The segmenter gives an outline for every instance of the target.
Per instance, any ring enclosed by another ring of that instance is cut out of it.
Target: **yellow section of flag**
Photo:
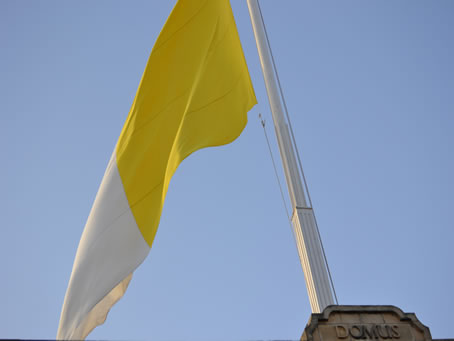
[[[93,328],[104,322],[110,309],[125,293],[133,272],[147,256],[156,232],[170,179],[183,159],[200,148],[221,145],[231,142],[240,135],[247,121],[247,112],[255,104],[256,100],[244,57],[230,5],[228,0],[179,0],[167,21],[151,53],[131,109],[107,168],[80,241],[62,309],[57,339],[84,339]]]
[[[193,152],[204,147],[224,145],[231,142],[240,135],[247,122],[247,112],[257,103],[231,9],[228,0],[180,0],[176,5],[166,23],[151,53],[134,101],[116,148],[116,160],[127,199],[137,224],[146,242],[151,246],[156,233],[167,189],[171,178],[181,161]]]

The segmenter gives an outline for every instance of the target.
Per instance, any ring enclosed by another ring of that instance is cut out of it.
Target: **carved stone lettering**
[[[392,332],[393,338],[400,338],[400,334],[398,328],[398,326],[396,325],[394,325],[390,328],[392,328]]]
[[[369,327],[368,326],[364,326],[364,333],[365,339],[378,339],[378,335],[377,330],[375,325],[373,325]]]
[[[363,334],[363,330],[362,330],[361,326],[354,325],[349,328],[349,333],[353,338],[358,339],[362,339]]]
[[[376,328],[378,332],[379,337],[383,339],[389,339],[391,337],[388,331],[388,327],[387,329],[386,326],[381,325],[377,325]]]
[[[301,338],[301,341],[432,341],[429,329],[420,322],[413,313],[405,313],[397,307],[391,306],[328,306],[321,314],[312,314],[310,319]]]
[[[349,335],[348,331],[344,326],[340,325],[336,326],[335,325],[336,333],[337,337],[340,339],[344,339],[348,337]]]
[[[337,338],[340,339],[345,339],[349,337],[359,340],[366,340],[381,339],[385,340],[390,339],[400,339],[399,327],[396,325],[372,324],[356,325],[350,325],[344,324],[342,325],[336,325],[334,326]]]

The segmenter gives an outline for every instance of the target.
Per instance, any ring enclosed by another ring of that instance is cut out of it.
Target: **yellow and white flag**
[[[179,0],[168,19],[153,48],[129,114],[107,168],[81,238],[61,313],[57,339],[84,339],[92,329],[105,321],[108,311],[123,295],[134,271],[147,256],[156,233],[167,189],[171,178],[181,161],[193,152],[204,147],[224,145],[231,142],[240,135],[247,122],[247,112],[255,105],[256,100],[231,9],[228,0]]]

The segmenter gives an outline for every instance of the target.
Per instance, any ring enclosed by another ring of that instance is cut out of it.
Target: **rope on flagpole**
[[[282,187],[279,177],[276,165],[269,140],[266,130],[265,125],[265,121],[260,113],[259,114],[259,118],[261,122],[266,140],[271,159],[273,166],[275,174],[279,188],[282,200],[290,226],[291,228],[291,220],[287,205],[285,199],[285,198]]]

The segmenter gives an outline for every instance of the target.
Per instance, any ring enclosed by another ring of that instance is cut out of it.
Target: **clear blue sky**
[[[262,7],[339,300],[341,304],[393,304],[408,312],[415,312],[436,338],[454,337],[452,318],[454,278],[453,272],[454,142],[454,3],[450,0],[347,1],[291,1],[261,0]],[[128,112],[151,48],[175,1],[5,1],[0,1],[0,140],[2,163],[0,170],[2,237],[0,241],[0,338],[55,338],[60,312],[79,239],[106,166]],[[259,103],[249,114],[249,123],[240,138],[230,145],[199,151],[183,162],[171,182],[158,233],[149,257],[136,272],[125,296],[111,311],[106,322],[91,334],[89,339],[183,340],[299,339],[310,314],[304,279],[258,118],[259,111],[272,123],[245,0],[231,1]],[[277,157],[273,128],[268,124],[268,131]]]

